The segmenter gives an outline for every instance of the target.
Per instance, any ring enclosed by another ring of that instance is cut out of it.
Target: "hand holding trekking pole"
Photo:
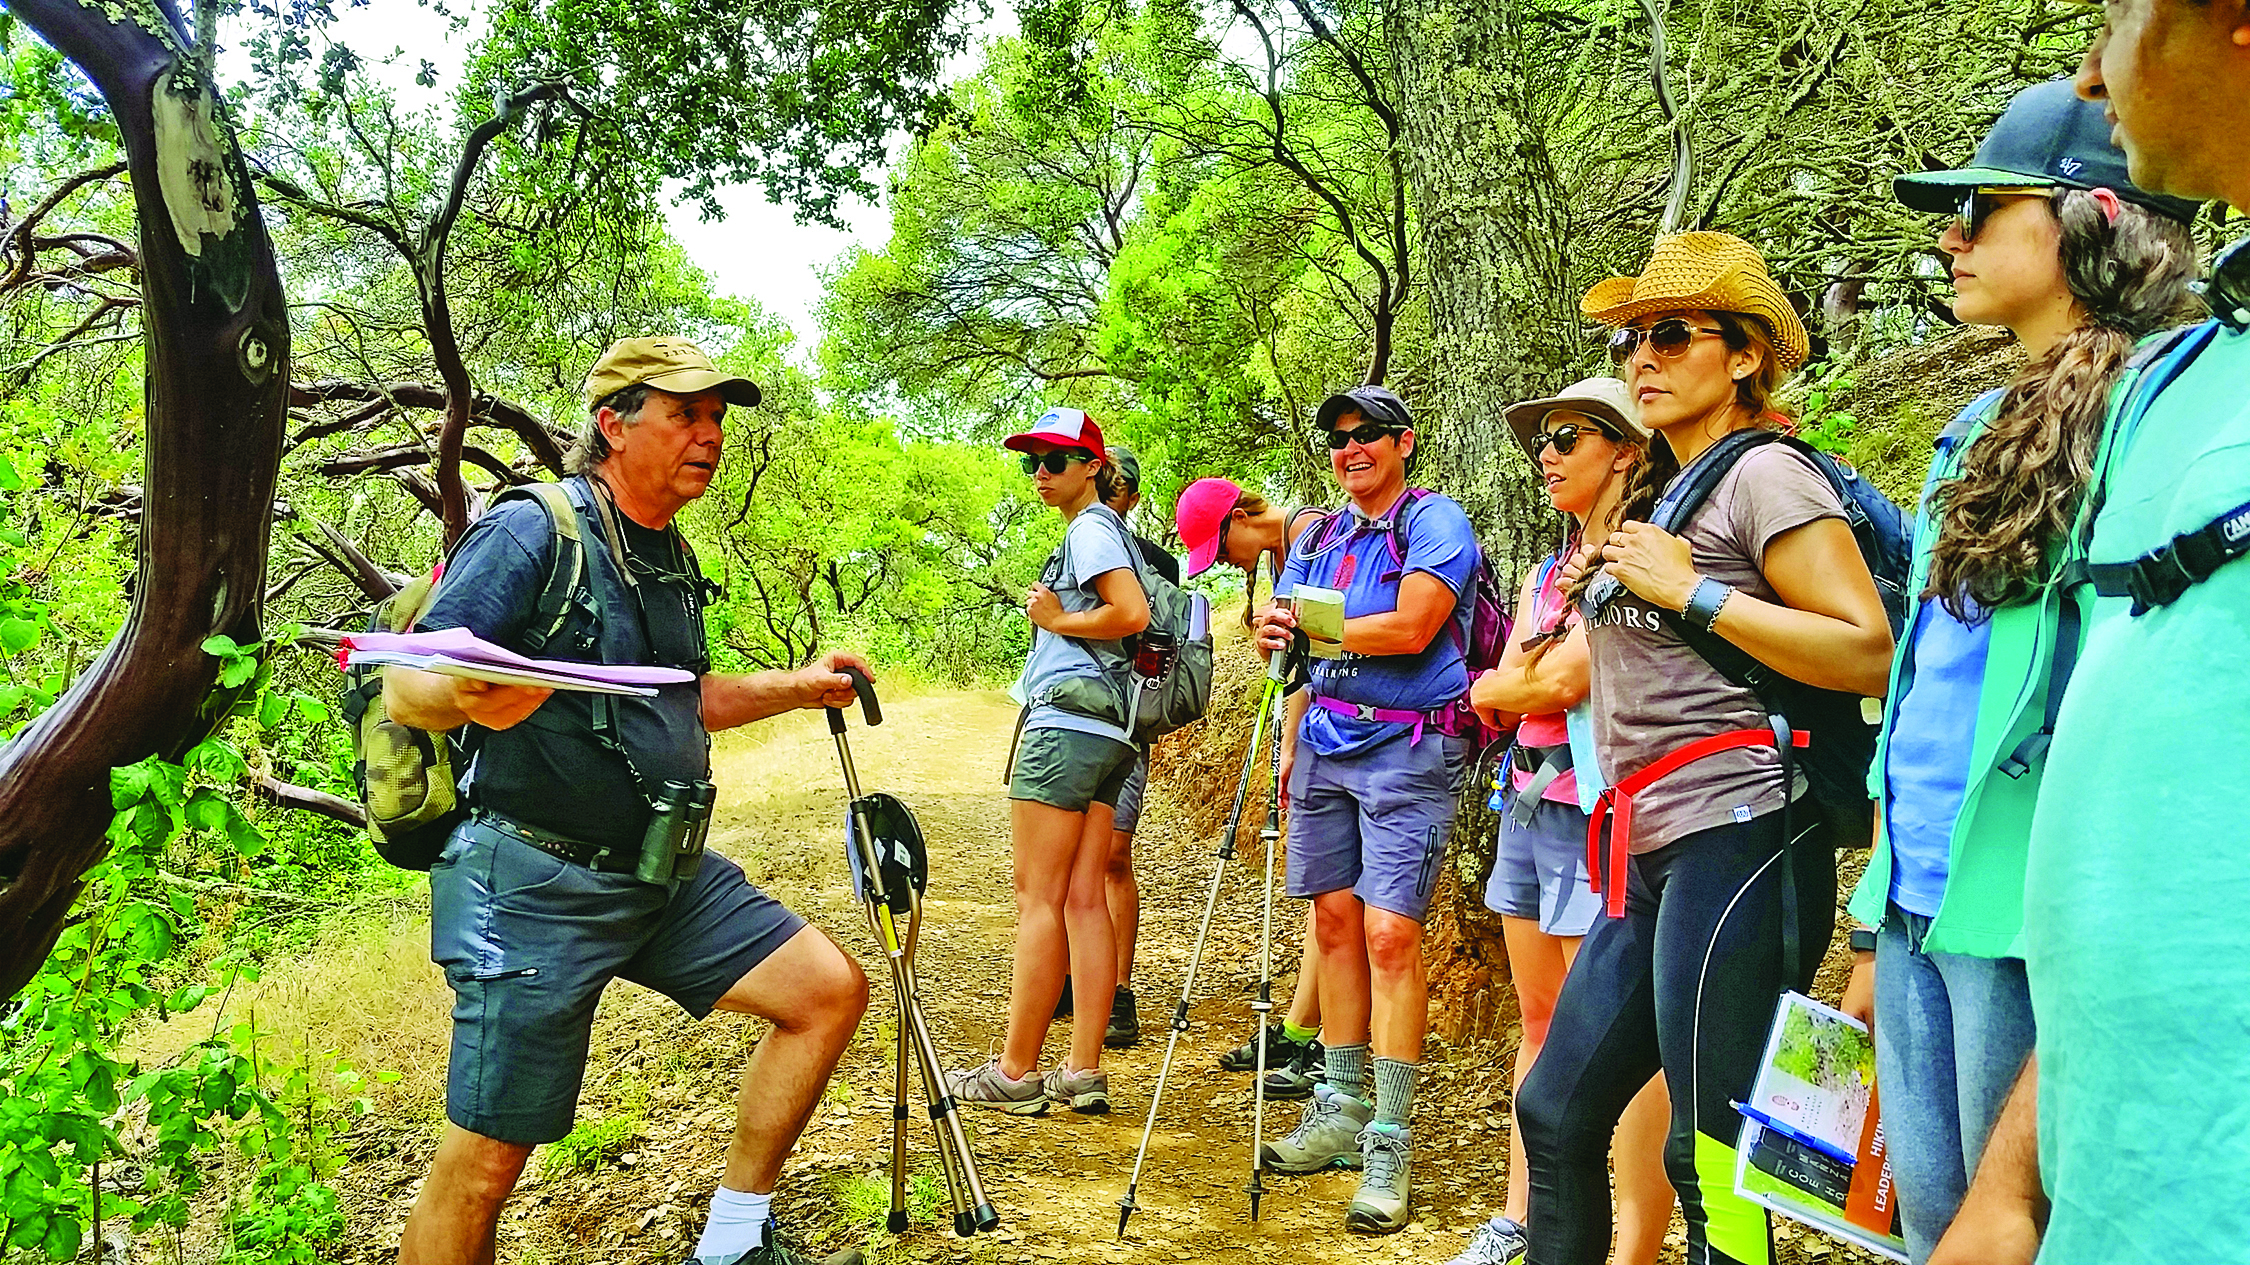
[[[850,707],[860,690],[869,688],[874,678],[871,666],[861,656],[841,651],[828,653],[816,664],[808,664],[798,672],[800,689],[811,696],[802,706],[834,710]]]
[[[1271,661],[1272,654],[1289,649],[1296,635],[1297,617],[1294,608],[1275,602],[1260,613],[1256,642],[1261,653]]]

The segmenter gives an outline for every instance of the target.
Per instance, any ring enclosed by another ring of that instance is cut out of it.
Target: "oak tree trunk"
[[[175,758],[216,728],[230,700],[211,695],[219,664],[199,647],[215,633],[246,644],[257,641],[269,528],[284,422],[290,346],[285,297],[250,179],[208,72],[174,10],[153,0],[119,0],[98,7],[73,0],[9,0],[11,11],[87,73],[106,99],[124,141],[139,223],[145,350],[145,473],[138,576],[130,611],[117,637],[51,708],[0,752],[0,996],[20,989],[49,953],[88,869],[102,857],[110,818],[109,769],[155,755]]]

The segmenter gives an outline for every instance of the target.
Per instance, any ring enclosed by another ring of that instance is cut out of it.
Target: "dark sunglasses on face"
[[[1049,474],[1062,474],[1070,462],[1090,462],[1093,458],[1089,451],[1070,449],[1057,449],[1041,454],[1023,454],[1020,460],[1021,469],[1025,475],[1033,475],[1043,466]]]
[[[1717,328],[1692,326],[1682,318],[1665,318],[1645,328],[1626,326],[1619,329],[1611,336],[1608,346],[1613,363],[1620,366],[1631,360],[1644,340],[1659,356],[1669,359],[1682,355],[1688,348],[1696,334],[1722,335],[1724,331]]]
[[[1331,451],[1342,451],[1354,442],[1365,447],[1387,436],[1394,437],[1404,434],[1404,428],[1379,423],[1369,422],[1349,431],[1335,429],[1327,432],[1327,445]]]
[[[2250,239],[2244,239],[2228,247],[2216,257],[2206,278],[2190,283],[2190,289],[2201,298],[2220,322],[2236,333],[2250,331],[2250,249],[2245,249]]]
[[[1956,215],[1955,228],[1963,244],[1973,242],[1993,213],[2008,201],[2016,198],[2047,195],[2051,190],[2037,187],[1993,188],[1975,188],[1963,200]]]
[[[1606,427],[1591,423],[1570,422],[1542,432],[1534,437],[1531,450],[1534,461],[1538,460],[1543,449],[1551,443],[1558,455],[1567,456],[1574,451],[1580,439],[1588,434],[1597,434],[1616,442],[1621,438]]]

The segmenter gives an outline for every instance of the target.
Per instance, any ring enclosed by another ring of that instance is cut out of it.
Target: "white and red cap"
[[[1008,437],[1003,443],[1004,448],[1019,451],[1030,451],[1035,443],[1044,443],[1063,448],[1081,448],[1090,451],[1097,460],[1107,460],[1101,429],[1084,410],[1069,408],[1052,408],[1042,415],[1028,431]]]

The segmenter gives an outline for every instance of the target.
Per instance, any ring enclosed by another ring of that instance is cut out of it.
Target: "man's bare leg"
[[[496,1251],[495,1235],[499,1212],[514,1188],[533,1149],[531,1145],[504,1142],[474,1133],[449,1122],[403,1232],[398,1265],[493,1265]]]
[[[756,1193],[772,1192],[785,1159],[812,1114],[833,1071],[850,1042],[867,1007],[868,982],[860,966],[819,929],[808,925],[744,976],[716,1004],[718,1009],[764,1017],[775,1025],[757,1044],[740,1080],[737,1123],[721,1183],[731,1189]]]

